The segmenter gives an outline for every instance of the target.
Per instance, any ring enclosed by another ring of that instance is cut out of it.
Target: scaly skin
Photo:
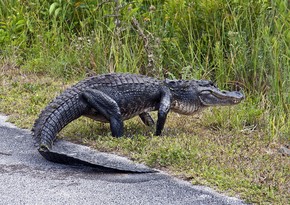
[[[239,103],[244,97],[241,93],[235,92],[221,91],[213,85],[210,81],[196,80],[185,81],[183,80],[168,80],[160,81],[150,77],[133,74],[106,74],[85,79],[65,91],[51,102],[41,113],[39,117],[35,122],[32,131],[40,152],[45,157],[49,160],[54,161],[44,155],[45,152],[49,152],[58,132],[64,128],[67,124],[81,116],[86,116],[98,121],[109,122],[113,136],[118,137],[123,136],[123,121],[138,115],[147,126],[155,124],[148,112],[158,110],[158,117],[155,135],[160,135],[164,126],[169,110],[183,114],[190,115],[205,107],[217,105],[231,105]]]
[[[98,121],[109,122],[109,120],[102,116],[97,114],[95,110],[90,106],[84,102],[82,94],[86,91],[91,89],[100,90],[107,93],[118,102],[123,119],[129,119],[139,114],[143,113],[143,111],[155,109],[160,93],[160,81],[149,77],[127,74],[109,74],[88,78],[67,89],[60,95],[53,100],[41,113],[39,117],[36,121],[32,130],[36,141],[40,147],[45,147],[49,149],[56,137],[56,134],[69,123],[83,115],[98,120]],[[157,101],[150,101],[150,98]],[[145,100],[148,102],[144,104]]]

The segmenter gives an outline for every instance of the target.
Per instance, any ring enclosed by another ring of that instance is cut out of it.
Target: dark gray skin
[[[161,135],[166,119],[167,115],[170,110],[181,114],[190,115],[206,107],[215,106],[234,105],[240,103],[244,96],[242,93],[235,91],[231,92],[227,91],[220,91],[211,81],[201,80],[165,80],[161,81],[150,77],[133,74],[118,74],[106,74],[88,78],[78,83],[65,91],[51,102],[41,113],[39,117],[36,121],[32,130],[40,152],[45,157],[43,153],[49,151],[56,137],[57,133],[72,121],[83,115],[98,121],[110,123],[111,132],[113,137],[121,137],[123,134],[123,121],[139,115],[144,124],[150,126],[155,123],[149,113],[151,111],[158,111],[158,116],[155,135]]]

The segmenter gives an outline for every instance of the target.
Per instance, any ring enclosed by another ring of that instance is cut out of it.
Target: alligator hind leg
[[[148,126],[150,126],[154,125],[154,121],[150,115],[149,113],[145,112],[144,112],[139,115],[139,116],[144,124]]]
[[[90,89],[85,91],[85,92],[81,94],[82,99],[86,102],[99,113],[105,117],[110,123],[110,128],[113,136],[115,137],[119,137],[123,135],[123,122],[120,110],[118,104],[110,97],[104,93],[98,90]]]

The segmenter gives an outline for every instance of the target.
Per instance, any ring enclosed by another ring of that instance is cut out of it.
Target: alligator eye
[[[217,87],[215,83],[211,81],[210,82],[210,86]]]
[[[198,80],[198,85],[201,86],[209,87],[210,86],[216,87],[214,83],[212,81],[206,80],[200,80],[199,82]]]

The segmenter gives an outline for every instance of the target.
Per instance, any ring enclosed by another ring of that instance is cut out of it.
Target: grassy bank
[[[241,0],[209,0],[205,1],[171,0],[158,1],[152,0],[140,0],[129,3],[126,1],[66,0],[25,1],[21,0],[1,0],[0,8],[0,111],[10,115],[10,120],[22,127],[30,128],[42,108],[62,90],[86,76],[110,72],[127,72],[140,73],[161,78],[202,78],[214,80],[219,87],[227,89],[242,89],[247,97],[243,103],[235,107],[209,110],[198,116],[184,117],[171,114],[163,138],[152,137],[152,129],[144,127],[136,119],[126,122],[126,134],[134,138],[112,139],[107,126],[84,119],[80,119],[67,127],[60,135],[68,139],[79,141],[99,149],[123,154],[156,167],[164,168],[195,183],[208,184],[218,189],[238,195],[252,202],[267,204],[287,204],[289,200],[289,156],[283,154],[283,147],[289,147],[290,137],[289,111],[290,107],[290,16],[288,0],[267,1]]]
[[[289,20],[290,16],[288,0],[268,1],[211,0],[190,2],[185,0],[147,1],[138,0],[131,4],[124,1],[112,1],[47,0],[40,3],[36,1],[2,0],[0,10],[0,32],[1,60],[16,65],[24,71],[45,74],[64,79],[73,79],[92,74],[110,72],[131,72],[170,78],[200,78],[213,79],[220,87],[236,89],[242,89],[250,96],[254,97],[269,113],[267,130],[277,138],[289,136],[289,129],[284,126],[289,118],[290,58],[290,31]]]
[[[285,146],[288,142],[277,138],[273,138],[264,128],[266,124],[267,111],[263,109],[249,98],[239,106],[210,109],[196,116],[184,117],[173,113],[169,114],[163,137],[153,137],[154,129],[146,127],[136,118],[125,122],[125,137],[117,139],[110,136],[110,130],[107,124],[98,123],[86,118],[79,119],[70,124],[60,133],[60,137],[79,143],[82,143],[102,151],[111,152],[127,156],[132,159],[166,171],[172,174],[190,181],[194,184],[204,184],[234,196],[238,196],[251,203],[264,204],[287,204],[289,200],[289,156],[280,148]],[[18,69],[14,69],[2,65],[1,76],[0,99],[1,112],[9,115],[10,121],[21,127],[30,129],[41,109],[53,98],[69,85],[73,84],[75,80],[64,81],[63,79],[23,72]]]

